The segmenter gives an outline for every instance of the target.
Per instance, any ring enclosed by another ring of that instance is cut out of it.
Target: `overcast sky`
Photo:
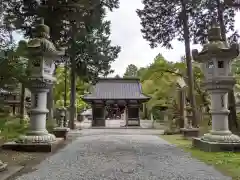
[[[180,42],[176,41],[172,42],[173,48],[172,50],[168,50],[164,48],[159,47],[154,49],[151,49],[147,41],[142,38],[140,20],[136,13],[136,9],[142,9],[143,7],[142,0],[120,0],[120,8],[115,10],[107,14],[107,19],[111,20],[111,38],[113,45],[121,45],[121,51],[118,58],[112,65],[112,67],[116,72],[110,76],[114,76],[117,74],[122,76],[125,71],[126,67],[130,64],[134,64],[139,67],[145,66],[151,63],[156,55],[160,53],[169,61],[179,61],[180,57],[184,55],[184,44]],[[237,21],[236,22],[236,28],[240,30],[240,13],[238,13],[236,17]],[[201,49],[201,46],[195,45],[190,46],[192,49],[196,48]],[[18,41],[21,37],[19,35],[15,35],[15,37]]]

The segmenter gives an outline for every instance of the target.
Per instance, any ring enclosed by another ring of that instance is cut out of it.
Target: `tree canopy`
[[[131,65],[127,65],[129,66],[127,67],[125,72],[123,76],[124,77],[137,77],[138,73],[137,75],[138,70],[137,66],[133,64],[129,64]]]
[[[186,70],[186,64],[180,61],[178,62],[172,62],[168,61],[160,54],[158,54],[150,65],[145,67],[139,68],[137,74],[140,79],[142,87],[143,93],[151,97],[151,98],[146,104],[148,112],[148,118],[151,112],[153,113],[154,117],[158,119],[161,118],[162,113],[160,111],[159,107],[164,106],[168,107],[172,114],[179,113],[178,104],[179,106],[177,90],[179,87],[178,83],[178,79],[181,78],[187,81]],[[203,75],[201,70],[198,64],[194,64],[193,69],[194,75],[196,79],[195,82],[195,89],[196,99],[198,107],[205,107],[209,105],[208,98],[206,95],[205,91],[200,88],[200,85],[202,81]]]
[[[116,58],[120,50],[120,46],[113,46],[109,38],[110,34],[110,22],[104,20],[106,13],[106,9],[112,10],[119,7],[119,0],[98,0],[82,1],[62,0],[58,1],[54,0],[39,0],[11,1],[3,0],[4,7],[3,16],[3,24],[2,29],[11,33],[14,30],[19,30],[23,32],[26,37],[31,37],[34,32],[34,25],[40,17],[44,17],[45,23],[51,28],[51,39],[58,47],[63,46],[68,47],[68,52],[71,57],[74,53],[74,58],[77,64],[77,74],[87,80],[96,78],[96,76],[108,74],[112,72],[110,65]]]
[[[56,105],[57,109],[58,108],[64,107],[65,86],[65,71],[64,67],[58,67],[56,70],[56,78],[57,80],[54,87],[54,98]],[[82,97],[87,89],[89,88],[89,84],[88,84],[82,80],[78,77],[77,80],[76,86],[77,92],[76,105],[77,109],[81,110],[87,107],[87,105],[82,99]],[[70,81],[68,77],[67,79],[67,85],[66,83],[67,89],[67,101],[66,103],[68,108],[70,104]],[[70,75],[70,71],[68,69],[67,73],[67,77],[71,76]]]
[[[144,8],[142,9],[138,9],[137,13],[141,20],[143,38],[150,42],[150,47],[156,47],[158,44],[167,48],[172,48],[171,41],[177,38],[180,42],[184,40],[183,33],[183,10],[181,6],[182,0],[172,0],[168,1],[160,0],[143,0]],[[186,12],[188,16],[189,25],[190,37],[192,42],[195,43],[202,44],[206,42],[208,29],[212,21],[212,17],[217,17],[217,13],[218,0],[206,0],[202,1],[196,0],[188,0],[186,5]],[[226,27],[226,32],[229,32],[231,39],[236,39],[238,35],[234,28],[234,21],[235,13],[234,8],[231,8],[221,3],[224,9],[223,13],[224,19],[224,23]]]

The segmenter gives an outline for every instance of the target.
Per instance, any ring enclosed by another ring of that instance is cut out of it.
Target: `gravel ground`
[[[186,153],[156,136],[154,135],[146,135],[112,134],[108,135],[104,133],[104,134],[87,135],[79,138],[56,154],[50,157],[37,166],[35,171],[20,177],[16,180],[230,180],[231,178],[222,175],[212,167],[208,166],[201,162],[192,158]]]

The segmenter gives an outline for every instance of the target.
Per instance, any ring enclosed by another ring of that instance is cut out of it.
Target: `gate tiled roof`
[[[91,94],[85,95],[83,99],[86,100],[147,100],[151,98],[147,96],[142,93],[141,86],[140,82],[138,78],[102,78],[100,79],[99,79],[95,86],[93,88]]]

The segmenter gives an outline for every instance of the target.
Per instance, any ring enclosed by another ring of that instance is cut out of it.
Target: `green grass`
[[[19,118],[9,117],[2,117],[0,120],[0,128],[1,132],[0,134],[1,138],[5,141],[12,140],[18,137],[19,135],[24,134],[26,133],[27,129],[27,125],[26,123],[22,124],[20,124],[20,120]]]
[[[1,131],[0,135],[0,139],[2,139],[5,143],[5,141],[9,141],[17,139],[20,135],[27,134],[25,133],[29,130],[28,129],[29,124],[26,122],[22,124],[20,123],[20,119],[15,117],[1,117],[0,120],[0,131]],[[47,121],[47,130],[51,132],[54,126],[51,122],[52,121]]]
[[[233,180],[240,180],[240,153],[226,152],[204,152],[192,147],[192,143],[191,140],[183,139],[181,135],[161,135],[161,139],[162,138],[171,143],[176,145],[181,148],[185,151],[190,153],[193,157],[202,161],[206,163],[206,164],[213,165],[216,169],[220,171],[224,174],[233,178]]]

